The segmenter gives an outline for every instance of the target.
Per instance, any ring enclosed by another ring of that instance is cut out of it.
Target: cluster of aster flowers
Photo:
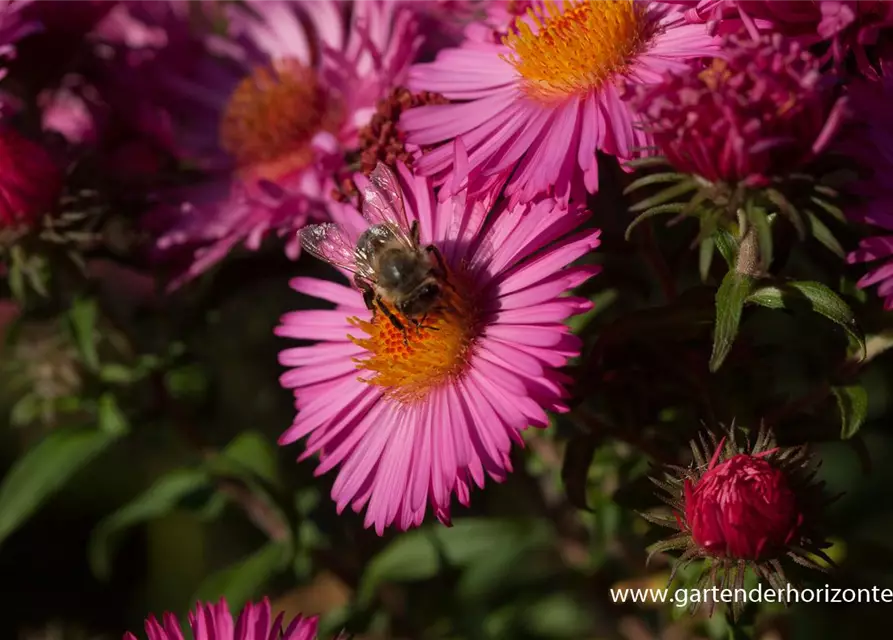
[[[80,201],[79,168],[94,172],[86,182],[136,206],[140,259],[169,292],[184,289],[235,253],[268,243],[295,261],[304,250],[339,269],[332,279],[296,275],[290,288],[318,302],[282,316],[274,335],[301,342],[280,351],[281,386],[293,393],[296,416],[278,441],[282,446],[304,441],[299,460],[315,459],[317,475],[337,470],[331,495],[337,510],[354,509],[376,533],[419,526],[429,514],[449,525],[455,503],[469,505],[474,488],[506,480],[528,427],[547,428],[553,415],[570,411],[571,379],[563,369],[583,348],[566,322],[593,305],[572,292],[601,270],[592,256],[601,244],[597,196],[605,176],[620,177],[630,189],[672,183],[632,208],[646,216],[669,212],[702,218],[701,241],[727,233],[736,243],[738,273],[766,277],[770,262],[764,230],[777,218],[839,250],[822,217],[827,213],[865,232],[860,245],[840,262],[884,261],[859,282],[877,286],[888,308],[893,308],[893,236],[870,236],[866,224],[893,231],[892,190],[884,181],[892,165],[890,54],[883,37],[893,28],[893,12],[887,3],[640,0],[550,0],[424,3],[399,0],[49,2],[9,0],[0,4],[0,254],[13,274],[17,246],[42,247]],[[776,581],[782,556],[821,551],[804,487],[792,470],[799,457],[770,448],[762,435],[756,449],[730,449],[732,438],[665,483],[678,536],[658,549],[684,549],[683,561],[709,557],[713,573],[753,564],[760,575]],[[201,606],[190,619],[196,638],[311,638],[316,622],[298,618],[284,631],[267,604],[249,606],[235,624],[225,604]],[[172,617],[146,623],[150,639],[182,637]],[[831,180],[843,165],[856,175],[848,191]],[[632,181],[631,173],[662,164],[671,169]]]

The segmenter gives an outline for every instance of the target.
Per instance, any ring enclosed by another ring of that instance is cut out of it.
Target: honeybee
[[[371,224],[354,242],[345,227],[332,223],[307,225],[298,232],[303,249],[323,261],[352,272],[355,286],[362,292],[365,304],[374,313],[381,311],[398,330],[402,331],[406,343],[406,326],[390,308],[395,309],[416,327],[421,329],[427,314],[444,305],[444,288],[450,285],[443,256],[435,245],[421,246],[418,220],[408,221],[400,188],[392,170],[379,162],[369,176],[369,184],[363,191],[362,215]]]

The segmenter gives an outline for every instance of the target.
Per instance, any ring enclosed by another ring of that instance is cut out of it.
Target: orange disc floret
[[[432,387],[457,378],[463,374],[473,352],[474,343],[480,328],[481,315],[474,292],[467,279],[450,276],[449,285],[444,286],[441,302],[416,325],[397,311],[393,304],[385,304],[403,326],[402,331],[379,309],[370,321],[350,317],[349,322],[366,333],[366,338],[349,337],[351,341],[367,350],[370,355],[357,361],[358,368],[370,372],[371,376],[360,378],[365,382],[384,387],[387,395],[404,402],[411,402],[425,396]]]

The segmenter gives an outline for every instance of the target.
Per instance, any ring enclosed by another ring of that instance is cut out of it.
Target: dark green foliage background
[[[297,273],[331,276],[309,257],[290,264],[274,242],[257,254],[236,254],[214,273],[151,307],[117,308],[101,295],[92,298],[112,317],[135,354],[155,356],[147,376],[131,384],[86,382],[81,392],[86,413],[60,416],[51,429],[5,424],[0,432],[0,468],[4,474],[44,437],[99,424],[114,441],[68,479],[0,545],[0,638],[50,638],[48,624],[65,638],[120,637],[125,630],[138,631],[148,612],[185,614],[196,599],[227,596],[234,607],[266,594],[291,613],[321,613],[328,635],[344,627],[361,638],[541,639],[802,638],[872,637],[882,629],[888,604],[811,604],[751,607],[732,627],[721,610],[710,620],[674,608],[611,603],[609,586],[664,586],[670,568],[665,557],[645,566],[645,547],[662,536],[634,512],[657,504],[646,477],[649,461],[685,461],[685,442],[704,424],[755,424],[772,416],[781,442],[812,442],[824,463],[820,473],[832,493],[846,492],[826,513],[839,571],[830,577],[803,573],[804,584],[893,588],[893,502],[893,441],[890,430],[893,360],[885,352],[893,317],[851,283],[859,276],[814,243],[797,244],[775,268],[777,275],[822,281],[844,293],[875,351],[856,379],[868,393],[867,419],[855,438],[841,442],[841,415],[823,386],[839,369],[849,347],[844,332],[820,315],[745,307],[741,332],[726,362],[715,374],[709,373],[714,295],[726,266],[717,258],[706,285],[699,282],[697,254],[688,247],[698,228],[692,221],[666,228],[662,220],[645,222],[625,241],[629,202],[619,195],[620,175],[603,178],[605,189],[591,204],[604,242],[596,257],[605,270],[581,289],[596,302],[596,311],[572,323],[587,345],[584,355],[575,365],[574,412],[543,432],[530,432],[508,481],[474,493],[471,509],[456,508],[452,530],[431,523],[416,531],[375,536],[352,512],[338,516],[328,495],[335,474],[313,478],[313,462],[295,463],[301,447],[274,444],[294,416],[291,395],[278,386],[277,351],[289,345],[271,334],[280,314],[310,304],[286,286]],[[158,482],[174,479],[189,490],[140,502],[153,515],[114,532],[106,519]],[[24,323],[71,316],[71,298],[32,299]],[[100,362],[122,362],[122,372],[138,369],[139,357],[108,350],[102,316],[85,333],[98,341]],[[19,368],[4,367],[3,421],[28,385]],[[104,394],[116,399],[117,413],[89,405]],[[14,365],[14,344],[23,334],[12,331],[2,358]],[[81,342],[80,367],[91,357]],[[690,570],[673,587],[695,580]],[[58,465],[37,470],[52,477]]]

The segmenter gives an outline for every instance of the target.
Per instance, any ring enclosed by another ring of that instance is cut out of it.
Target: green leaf
[[[846,252],[830,230],[812,211],[807,210],[806,213],[808,222],[810,226],[811,235],[824,246],[840,258],[844,258]]]
[[[105,393],[100,398],[98,402],[98,420],[100,429],[111,435],[118,436],[122,435],[128,432],[129,428],[128,420],[121,411],[114,395],[110,393]]]
[[[517,544],[521,540],[530,538],[547,539],[549,534],[549,529],[542,521],[529,519],[491,518],[463,518],[454,522],[452,527],[436,527],[433,532],[439,545],[439,549],[450,564],[458,566],[464,566],[476,563],[491,555],[496,549]]]
[[[115,434],[88,428],[69,428],[53,432],[17,460],[0,484],[0,544],[38,509],[40,505],[68,482],[75,473],[84,467],[116,440],[119,434]]]
[[[673,183],[689,177],[685,174],[676,172],[662,172],[648,175],[637,179],[630,183],[623,191],[623,195],[627,195],[634,191],[646,186],[654,184],[669,183]]]
[[[589,468],[595,455],[598,441],[593,437],[587,434],[581,434],[573,437],[569,440],[565,449],[564,458],[561,470],[561,476],[567,498],[571,505],[583,510],[592,511],[587,503],[588,477]]]
[[[371,601],[380,585],[387,582],[407,582],[424,580],[433,577],[440,569],[440,558],[430,530],[418,529],[404,533],[392,542],[368,563],[360,581],[357,594],[358,600],[361,604],[367,604]]]
[[[230,566],[207,577],[194,594],[191,601],[214,602],[224,597],[232,610],[241,609],[248,600],[260,596],[263,588],[274,575],[288,568],[291,560],[291,546],[283,543],[269,542],[257,551]]]
[[[145,372],[138,369],[132,369],[123,365],[114,363],[103,364],[100,369],[99,373],[101,381],[111,384],[130,384],[144,377]]]
[[[199,364],[190,364],[169,371],[165,376],[165,385],[172,398],[179,400],[197,400],[202,398],[207,392],[209,384],[204,370]]]
[[[89,546],[89,560],[93,574],[102,579],[107,579],[111,571],[111,558],[119,535],[127,528],[162,516],[179,506],[187,496],[210,486],[209,474],[201,470],[189,469],[179,469],[168,473],[159,479],[148,489],[134,500],[100,522],[92,534]]]
[[[229,460],[236,463],[274,485],[279,482],[279,475],[277,451],[269,439],[259,432],[249,431],[240,434],[227,445],[222,454]]]
[[[37,394],[31,393],[27,393],[16,402],[11,409],[9,415],[10,424],[15,427],[21,427],[29,424],[36,420],[40,413],[42,408],[42,399]]]
[[[779,213],[788,219],[794,227],[797,233],[799,239],[804,240],[806,237],[806,227],[801,215],[795,206],[779,191],[775,189],[767,189],[765,193],[770,201],[777,207]]]
[[[725,230],[718,230],[714,236],[717,248],[727,264],[729,269],[734,269],[737,253],[737,242],[732,234]]]
[[[716,316],[714,328],[714,341],[709,367],[711,372],[717,371],[731,350],[738,332],[743,308],[746,300],[752,288],[754,281],[752,277],[733,271],[729,271],[724,278],[716,294]]]
[[[716,247],[714,236],[710,236],[703,239],[699,248],[699,271],[702,282],[706,282],[709,276],[710,270]]]
[[[806,306],[813,312],[822,315],[842,327],[859,346],[863,359],[866,353],[866,346],[864,336],[855,319],[854,314],[848,305],[833,291],[822,283],[811,281],[790,281],[780,285],[765,285],[753,292],[747,301],[770,309],[793,309],[799,304]]]
[[[639,169],[658,166],[668,166],[668,163],[665,157],[661,156],[647,156],[644,157],[632,159],[625,162],[626,166],[633,169]]]
[[[645,211],[636,217],[626,229],[624,237],[626,241],[629,241],[633,230],[643,221],[666,213],[680,213],[685,209],[685,205],[681,203],[669,203],[655,206]]]
[[[841,418],[841,439],[846,440],[856,435],[867,417],[868,403],[868,396],[866,390],[861,386],[855,385],[832,387],[832,392],[836,398]]]
[[[630,211],[634,213],[647,210],[667,202],[685,194],[697,188],[697,183],[692,179],[682,181],[672,186],[662,190],[658,193],[642,200],[630,207]]]
[[[839,221],[845,223],[847,220],[845,215],[841,209],[826,200],[814,196],[809,199],[833,217]],[[818,187],[816,191],[822,191]],[[836,192],[831,192],[836,196]]]
[[[99,371],[99,358],[96,345],[95,334],[97,315],[97,308],[96,303],[93,299],[76,298],[72,304],[68,314],[68,321],[74,340],[84,364],[92,371]]]

